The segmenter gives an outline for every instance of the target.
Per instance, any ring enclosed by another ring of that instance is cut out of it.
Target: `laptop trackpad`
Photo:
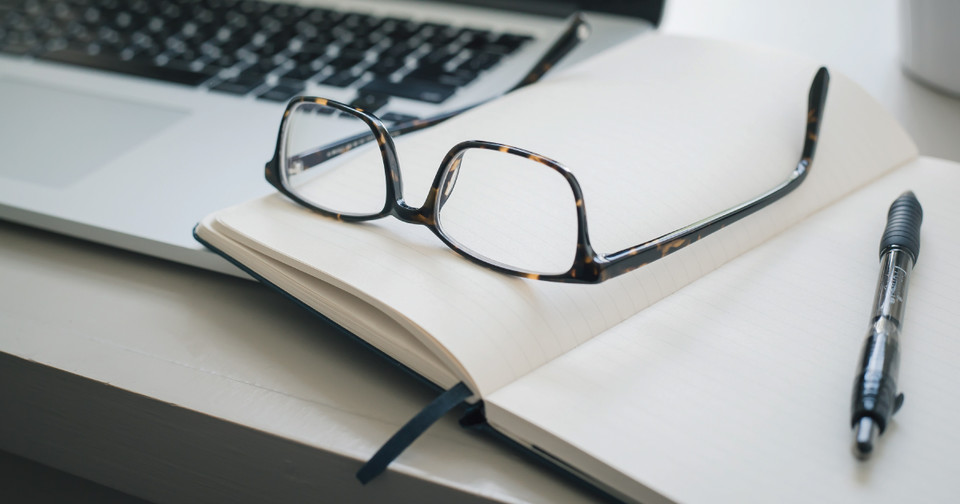
[[[134,102],[87,94],[25,81],[0,79],[0,176],[50,186],[63,187],[73,183],[186,116],[188,112]]]

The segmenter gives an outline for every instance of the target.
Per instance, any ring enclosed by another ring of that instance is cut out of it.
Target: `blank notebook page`
[[[960,165],[923,157],[765,243],[486,399],[488,416],[528,433],[532,442],[579,467],[610,466],[602,470],[630,496],[655,503],[657,493],[681,502],[945,502],[955,500],[960,486],[956,471],[960,442],[956,385],[960,380],[960,335],[956,322],[960,298],[960,265],[954,257],[960,246],[960,202],[954,192],[960,185]],[[878,248],[890,203],[908,188],[914,190],[924,209],[920,254],[910,284],[901,342],[900,388],[907,397],[867,463],[858,462],[851,454],[850,400],[854,376],[868,326],[879,269]],[[585,462],[571,445],[595,458]]]

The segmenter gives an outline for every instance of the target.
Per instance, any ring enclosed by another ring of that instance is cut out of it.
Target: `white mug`
[[[916,80],[935,89],[960,96],[960,0],[900,0],[901,58],[905,72]]]

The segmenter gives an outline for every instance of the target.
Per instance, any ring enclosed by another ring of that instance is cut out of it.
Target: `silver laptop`
[[[190,234],[195,223],[208,213],[273,191],[263,178],[263,166],[272,153],[283,108],[290,98],[303,93],[361,105],[388,122],[429,116],[475,103],[508,90],[533,65],[564,27],[564,19],[575,10],[583,10],[592,29],[591,37],[563,62],[569,64],[652,28],[660,18],[663,0],[601,0],[577,2],[539,0],[411,1],[308,1],[284,3],[255,0],[0,0],[0,218],[234,275],[238,270],[199,245]]]

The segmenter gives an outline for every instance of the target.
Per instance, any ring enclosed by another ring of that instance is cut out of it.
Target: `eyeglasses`
[[[298,96],[286,107],[274,156],[266,165],[266,179],[287,197],[320,214],[349,222],[369,221],[391,215],[402,221],[426,226],[446,245],[469,260],[502,273],[547,281],[596,284],[633,270],[671,254],[773,203],[798,187],[806,177],[812,163],[829,82],[828,69],[820,67],[809,89],[805,136],[800,160],[784,181],[748,201],[638,245],[609,254],[599,254],[592,248],[588,234],[583,194],[575,176],[559,162],[524,149],[493,142],[469,141],[458,143],[444,156],[423,206],[416,208],[405,204],[394,137],[444,121],[470,107],[428,119],[413,121],[389,129],[374,115],[329,99]],[[514,89],[535,81],[578,42],[584,36],[583,21],[578,16],[532,71]],[[490,201],[519,201],[523,210],[505,210],[509,218],[489,218]],[[340,117],[335,134],[321,117],[335,114]],[[342,138],[347,138],[317,147],[316,138]]]

